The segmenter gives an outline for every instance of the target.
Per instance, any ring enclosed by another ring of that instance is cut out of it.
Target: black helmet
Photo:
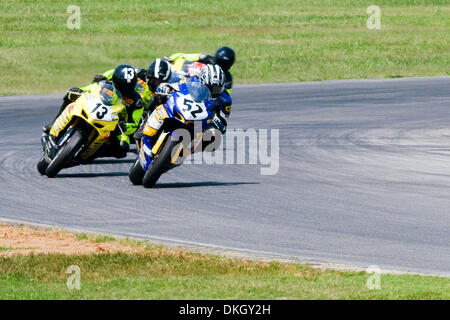
[[[149,67],[147,73],[147,83],[151,91],[155,92],[156,88],[163,82],[168,82],[171,76],[171,68],[169,63],[165,60],[157,58],[152,63]]]
[[[235,54],[234,50],[228,47],[225,46],[218,49],[215,54],[215,58],[216,62],[225,72],[229,70],[234,63],[235,61]]]
[[[115,68],[112,78],[113,84],[115,88],[118,92],[121,98],[130,97],[135,89],[137,82],[137,75],[134,68],[129,65],[122,64]]]

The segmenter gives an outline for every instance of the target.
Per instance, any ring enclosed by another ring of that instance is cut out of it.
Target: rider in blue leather
[[[214,114],[212,120],[206,128],[204,128],[205,134],[207,130],[211,139],[206,143],[202,143],[202,151],[204,151],[207,146],[214,143],[214,147],[207,150],[208,151],[212,151],[216,148],[217,136],[226,132],[227,121],[220,115],[220,113],[226,105],[231,104],[231,99],[227,93],[223,97],[225,77],[223,70],[217,65],[206,65],[202,70],[199,77],[191,77],[184,79],[178,83],[171,85],[172,90],[178,90],[181,83],[185,82],[186,80],[194,82],[199,82],[205,85],[210,90],[213,103],[212,110]],[[160,129],[167,115],[164,106],[159,105],[148,118],[144,127],[141,137],[147,145],[151,148],[154,142],[153,139]]]

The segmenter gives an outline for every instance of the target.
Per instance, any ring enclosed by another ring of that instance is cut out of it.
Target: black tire
[[[153,187],[162,174],[164,173],[170,164],[171,159],[172,155],[172,150],[182,142],[173,140],[170,136],[165,143],[161,151],[157,156],[152,162],[149,168],[145,174],[143,179],[143,183],[144,187],[148,188]]]
[[[135,162],[129,172],[129,178],[133,185],[142,185],[143,178],[146,172],[142,167],[139,160],[139,155],[137,159]]]
[[[37,169],[38,171],[41,175],[45,175],[46,170],[49,164],[48,163],[46,160],[45,155],[43,155],[39,161],[37,165]]]
[[[84,143],[85,139],[82,133],[76,130],[65,144],[58,152],[55,157],[48,166],[45,172],[46,176],[50,178],[54,177],[72,160],[75,155],[80,149]]]

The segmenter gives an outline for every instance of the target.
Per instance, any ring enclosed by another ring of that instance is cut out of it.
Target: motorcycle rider
[[[205,64],[199,63],[195,68],[192,72],[187,74],[186,77],[195,77],[199,78],[201,82],[207,86],[210,90],[213,101],[214,101],[213,108],[220,117],[224,129],[225,131],[227,120],[230,115],[232,100],[228,92],[224,90],[226,75],[219,65],[215,64]],[[162,99],[170,94],[179,85],[176,83],[166,83],[157,89],[166,88],[167,93],[161,94]],[[221,116],[221,111],[224,115],[224,117]],[[196,70],[201,67],[200,71]],[[164,101],[161,103],[165,103],[165,99]]]
[[[202,69],[199,76],[200,82],[206,85],[210,90],[214,103],[212,107],[215,113],[215,115],[209,125],[206,129],[204,134],[209,142],[203,142],[202,147],[203,152],[209,145],[213,145],[213,148],[208,151],[213,151],[218,146],[217,142],[218,130],[222,135],[225,134],[227,127],[227,120],[229,117],[231,108],[232,100],[229,94],[225,89],[225,83],[226,75],[219,65],[206,64]],[[225,119],[221,114],[221,111],[225,115]]]
[[[139,127],[134,133],[133,138],[138,141],[142,136],[142,131],[149,114],[155,109],[155,107],[165,102],[171,90],[169,86],[164,86],[165,83],[169,81],[172,75],[170,63],[163,59],[157,58],[152,62],[147,70],[138,68],[135,68],[138,79],[137,78],[136,92],[138,92],[142,98],[144,105],[144,110],[142,116],[142,120]],[[96,75],[93,81],[95,82],[99,80],[111,79],[113,70],[107,71],[101,75]]]
[[[144,112],[148,112],[149,108],[153,112],[154,105],[158,105],[161,98],[156,92],[157,87],[162,83],[169,81],[171,74],[171,69],[170,65],[167,61],[158,58],[152,62],[147,70],[139,68],[134,68],[137,79],[135,90],[141,97],[144,107]],[[43,132],[48,134],[53,123],[69,104],[77,100],[81,95],[90,85],[82,88],[74,87],[68,90],[65,96],[57,114],[53,121],[43,127]],[[111,80],[113,76],[115,69],[111,69],[101,74],[94,75],[93,83],[99,83],[100,81]]]
[[[122,64],[115,68],[111,78],[113,80],[103,80],[93,83],[78,90],[70,90],[64,98],[63,109],[61,113],[55,120],[53,126],[61,127],[65,127],[67,119],[63,113],[66,106],[73,102],[85,92],[99,92],[107,104],[112,105],[123,104],[125,107],[119,115],[119,122],[115,131],[111,133],[110,139],[97,152],[93,157],[105,157],[112,156],[117,158],[121,158],[125,157],[129,149],[129,145],[130,141],[129,136],[135,132],[139,124],[143,112],[144,106],[141,96],[135,90],[137,82],[137,75],[134,68],[129,65]],[[54,154],[57,147],[57,138],[53,133],[54,128],[52,127],[48,135],[48,149],[50,154]]]
[[[217,50],[214,56],[206,54],[196,53],[175,53],[170,56],[166,58],[172,65],[173,70],[181,70],[185,61],[200,62],[206,64],[216,64],[220,66],[225,73],[225,88],[230,95],[232,90],[232,85],[233,79],[230,70],[235,61],[235,54],[234,50],[229,47],[225,46]]]
[[[152,62],[147,70],[140,68],[134,68],[137,75],[137,81],[136,90],[140,95],[143,101],[145,107],[145,111],[153,111],[155,105],[158,105],[161,98],[158,94],[157,89],[160,84],[167,82],[170,80],[172,73],[170,64],[165,60],[158,58]],[[111,79],[114,69],[112,69],[105,72],[101,75],[96,75],[93,81],[97,82],[101,80]]]
[[[190,77],[190,81],[198,81],[208,87],[211,93],[211,95],[214,101],[223,101],[219,100],[224,92],[226,93],[226,104],[231,105],[231,99],[224,89],[225,79],[225,74],[219,65],[213,65],[209,64],[204,66],[198,78],[196,77]],[[163,105],[159,105],[148,118],[143,129],[142,139],[146,139],[147,144],[151,146],[153,144],[152,139],[157,133],[161,127],[167,115]],[[227,122],[220,114],[222,103],[216,104],[215,102],[213,105],[215,115],[208,127],[203,129],[206,131],[210,131],[212,138],[207,144],[203,144],[203,150],[210,144],[214,142],[217,135],[216,130],[218,129],[223,135],[226,131]],[[171,85],[172,90],[177,90],[177,84]],[[187,81],[184,79],[180,81]]]

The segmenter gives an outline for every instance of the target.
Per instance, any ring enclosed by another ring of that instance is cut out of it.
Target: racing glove
[[[69,102],[73,102],[79,98],[82,94],[84,92],[81,88],[75,87],[69,89],[63,99],[66,101],[66,100]]]
[[[216,60],[214,56],[209,55],[205,54],[201,54],[199,58],[198,62],[206,64],[216,64]]]
[[[174,88],[167,83],[161,83],[157,88],[155,94],[155,96],[153,96],[151,101],[149,102],[147,110],[151,113],[158,105],[164,104],[167,100],[167,99],[174,90]]]
[[[106,78],[105,76],[101,74],[96,74],[98,75],[95,75],[92,81],[93,83],[97,83],[104,80],[107,80],[107,76]]]
[[[164,60],[170,63],[170,64],[174,64],[172,63],[176,62],[172,59],[166,56],[162,57],[162,60]]]
[[[157,88],[155,94],[159,95],[163,95],[167,96],[171,94],[173,92],[173,88],[167,83],[161,83]]]
[[[139,68],[135,68],[135,70],[137,77],[145,82],[147,78],[147,70]]]

